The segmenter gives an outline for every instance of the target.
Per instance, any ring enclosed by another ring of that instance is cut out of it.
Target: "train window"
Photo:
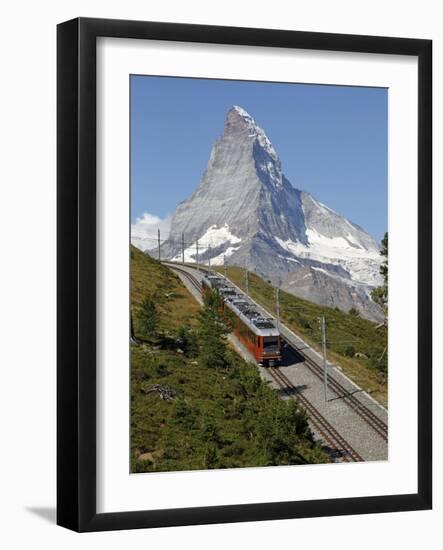
[[[269,336],[263,338],[263,345],[264,351],[276,351],[278,348],[278,337],[276,336]]]

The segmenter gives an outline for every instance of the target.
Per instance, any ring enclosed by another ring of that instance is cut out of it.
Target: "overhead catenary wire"
[[[144,237],[143,240],[146,241],[150,241],[154,243],[152,248],[154,248],[156,243],[160,242],[162,244],[167,243],[179,247],[183,245],[187,247],[187,248],[191,247],[195,248],[197,240],[198,240],[200,248],[205,248],[214,247],[220,246],[230,241],[225,239],[221,240],[211,238],[211,241],[202,241],[199,239],[195,239],[194,241],[190,242],[185,242],[184,237],[180,240],[164,239],[159,239],[155,237]]]

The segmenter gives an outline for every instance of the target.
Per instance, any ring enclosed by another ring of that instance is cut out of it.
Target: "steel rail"
[[[352,409],[383,439],[386,441],[388,440],[388,428],[387,424],[365,405],[353,395],[335,378],[331,375],[328,375],[328,384],[337,396],[343,398]],[[285,340],[291,349],[301,357],[309,368],[319,379],[323,380],[323,370],[321,366],[315,363],[311,358],[306,355],[291,341],[289,341],[285,336]]]
[[[174,265],[168,264],[164,264],[168,267],[174,271],[174,270],[180,273],[186,277],[197,290],[201,291],[202,286],[194,276],[187,271],[181,268]]]
[[[363,462],[364,460],[361,456],[306,397],[287,377],[278,367],[270,367],[268,371],[279,386],[289,397],[296,400],[305,407],[309,415],[309,419],[318,433],[320,434],[326,444],[340,453],[345,461]]]

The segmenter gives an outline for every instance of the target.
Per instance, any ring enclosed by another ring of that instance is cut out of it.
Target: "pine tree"
[[[152,336],[155,332],[158,322],[158,315],[154,301],[148,295],[143,301],[139,313],[138,317],[139,325],[140,329],[144,335],[148,336]]]
[[[371,296],[374,301],[382,307],[385,313],[387,317],[388,296],[388,233],[386,232],[381,242],[381,248],[380,252],[384,259],[380,267],[380,273],[383,278],[383,282],[382,286],[376,288],[372,291]]]
[[[226,364],[226,336],[228,330],[221,313],[223,302],[221,297],[218,292],[214,291],[206,295],[204,301],[204,307],[200,314],[200,320],[199,334],[200,338],[199,355],[199,361],[202,366],[213,368],[223,368]]]
[[[265,391],[262,395],[261,405],[260,410],[256,412],[256,435],[261,451],[261,456],[263,464],[269,465],[299,463],[300,459],[297,454],[297,444],[301,436],[305,438],[309,436],[309,427],[306,414],[294,400],[281,400],[276,403],[273,395]]]

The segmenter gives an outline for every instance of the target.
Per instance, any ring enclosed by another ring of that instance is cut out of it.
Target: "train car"
[[[223,299],[225,316],[229,327],[236,337],[248,350],[255,359],[259,365],[272,366],[281,361],[281,340],[279,331],[275,325],[273,319],[263,317],[253,303],[242,293],[227,283],[225,279],[216,275],[208,275],[203,278],[202,285],[202,293],[217,289]]]
[[[233,320],[232,325],[232,331],[236,336],[255,358],[258,364],[266,366],[272,366],[281,361],[281,349],[280,334],[272,319],[263,317],[253,304],[241,297],[236,300],[225,300],[225,308],[231,311]]]
[[[217,275],[213,274],[207,274],[202,280],[202,291],[203,297],[207,293],[214,290],[218,289],[226,284],[225,280],[221,277]]]

